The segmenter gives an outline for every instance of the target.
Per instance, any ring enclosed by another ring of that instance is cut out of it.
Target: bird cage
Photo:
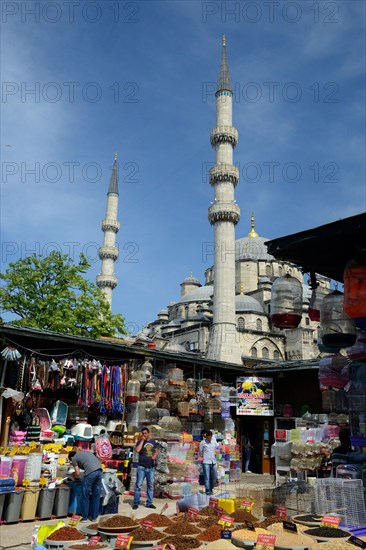
[[[209,399],[208,400],[208,410],[213,413],[220,413],[221,411],[221,402],[219,399],[215,398],[211,398]]]
[[[349,362],[348,358],[340,354],[336,354],[330,356],[324,357],[319,360],[319,370],[318,374],[319,380],[322,385],[340,389],[345,387],[349,379],[348,370],[348,366]]]
[[[351,260],[346,266],[344,272],[344,310],[351,318],[366,317],[366,258],[364,257],[360,259]]]
[[[189,411],[190,407],[189,403],[185,401],[180,401],[182,402],[178,402],[177,407],[178,415],[181,416],[186,417],[189,415]]]
[[[195,380],[192,378],[188,378],[186,382],[187,386],[187,391],[189,396],[194,396],[196,392],[195,391]]]
[[[326,292],[324,288],[318,286],[318,287],[312,290],[312,292],[308,309],[308,313],[310,320],[317,322],[321,321],[320,320],[320,306],[322,301],[326,294]]]
[[[363,490],[363,483],[361,479],[323,478],[325,479],[318,479],[314,488],[315,492],[315,513],[320,516],[328,515],[335,512],[341,518],[341,522],[348,528],[357,527],[364,527],[366,524],[366,511]]]
[[[350,347],[356,342],[356,330],[355,321],[344,312],[344,295],[337,290],[334,291],[323,298],[321,305],[321,312],[320,317],[322,337],[322,341],[325,346],[338,349]]]
[[[210,387],[212,383],[212,380],[210,379],[203,378],[202,381],[202,390],[206,393],[210,393]]]
[[[210,391],[211,395],[215,396],[219,396],[221,395],[221,391],[222,385],[217,383],[214,383],[210,384]]]
[[[132,379],[128,380],[126,392],[126,397],[129,402],[135,402],[139,400],[140,394],[140,383],[138,379]]]
[[[302,293],[302,284],[295,278],[288,274],[283,277],[280,277],[275,280],[272,286],[270,310],[271,312],[271,319],[274,326],[283,329],[290,329],[297,328],[301,320],[302,314],[302,302],[303,298]]]
[[[183,384],[183,370],[178,368],[173,367],[175,368],[170,368],[168,371],[168,375],[169,383],[172,384]]]

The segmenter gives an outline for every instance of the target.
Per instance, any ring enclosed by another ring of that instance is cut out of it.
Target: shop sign
[[[237,415],[254,416],[274,416],[273,378],[253,377],[239,377],[236,382],[237,394]]]
[[[322,516],[321,525],[324,526],[329,527],[338,528],[340,522],[340,518],[339,517],[331,516],[324,516],[323,518]]]
[[[68,523],[69,526],[76,526],[80,521],[82,517],[81,515],[73,514],[70,519]]]
[[[278,506],[276,506],[276,516],[282,518],[286,518],[287,514],[287,511],[286,506],[280,505]]]
[[[276,536],[274,535],[259,534],[257,538],[256,544],[255,548],[257,549],[255,550],[273,550],[275,545]]]
[[[127,550],[129,550],[133,538],[132,536],[120,534],[120,535],[117,536],[115,543],[115,548],[123,548]]]

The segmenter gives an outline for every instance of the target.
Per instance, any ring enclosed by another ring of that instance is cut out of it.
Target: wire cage
[[[326,479],[318,479],[315,488],[315,513],[320,516],[323,516],[331,513],[336,514],[341,518],[341,522],[348,528],[357,527],[362,527],[366,525],[366,511],[363,488],[363,484],[361,479],[324,478]]]
[[[305,481],[288,481],[277,487],[273,491],[273,503],[274,507],[281,505],[286,506],[287,516],[292,517],[300,513],[311,513],[312,511],[314,497],[313,488],[308,485]]]

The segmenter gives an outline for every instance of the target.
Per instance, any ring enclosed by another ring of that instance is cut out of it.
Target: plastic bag
[[[41,526],[38,530],[37,537],[37,543],[39,544],[43,544],[44,540],[49,537],[52,533],[61,528],[65,526],[65,524],[62,520],[55,525],[45,525]]]

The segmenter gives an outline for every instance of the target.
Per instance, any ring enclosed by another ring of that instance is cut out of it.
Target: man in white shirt
[[[201,441],[199,451],[199,455],[202,459],[203,472],[205,484],[206,494],[211,495],[217,479],[216,462],[216,450],[220,447],[213,435],[211,431],[207,431],[205,438]]]

